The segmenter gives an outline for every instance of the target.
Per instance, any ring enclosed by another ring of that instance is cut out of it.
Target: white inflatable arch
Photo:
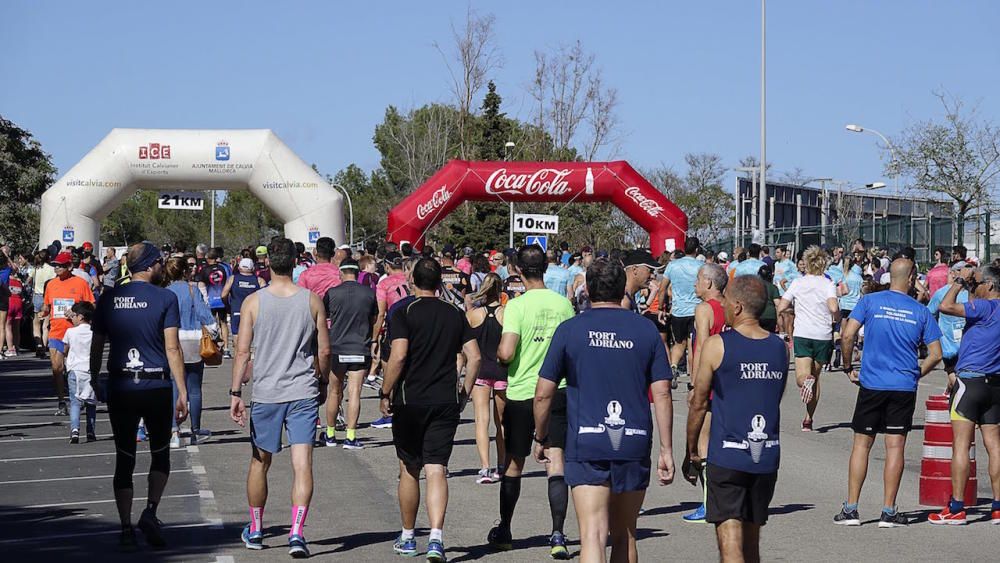
[[[79,246],[86,241],[98,243],[102,220],[138,189],[166,191],[193,190],[230,190],[247,189],[284,222],[285,236],[311,247],[320,236],[331,236],[338,244],[345,242],[342,195],[296,155],[271,130],[205,130],[115,129],[42,195],[39,246],[43,248],[58,239],[65,245]]]

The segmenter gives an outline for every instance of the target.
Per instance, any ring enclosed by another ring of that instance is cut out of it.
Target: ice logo
[[[751,421],[751,431],[747,435],[752,461],[755,463],[759,463],[764,446],[768,436],[764,431],[766,424],[765,418],[760,414],[756,414]]]
[[[612,449],[617,452],[620,449],[622,436],[624,432],[625,421],[621,416],[623,410],[620,402],[613,400],[607,404],[607,412],[608,416],[604,419],[605,426],[611,441]]]

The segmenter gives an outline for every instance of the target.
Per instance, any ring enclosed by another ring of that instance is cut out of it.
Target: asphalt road
[[[172,475],[159,511],[172,548],[157,553],[144,547],[138,556],[117,553],[117,520],[111,487],[115,451],[103,405],[98,412],[98,442],[69,445],[68,417],[53,417],[54,399],[46,362],[23,356],[0,361],[0,551],[3,561],[59,561],[87,554],[105,561],[165,560],[170,561],[273,561],[286,559],[291,475],[288,452],[277,455],[271,470],[269,503],[264,517],[266,550],[253,553],[244,549],[238,535],[246,520],[245,477],[250,451],[247,434],[228,419],[229,364],[206,371],[204,426],[215,433],[210,442],[172,451]],[[997,561],[999,528],[988,524],[988,504],[972,510],[973,524],[963,528],[935,528],[924,521],[933,508],[917,505],[924,398],[944,387],[944,373],[936,372],[922,382],[914,430],[907,445],[907,462],[898,507],[918,521],[904,529],[879,529],[876,524],[881,506],[882,442],[875,447],[860,509],[864,524],[859,528],[838,527],[831,522],[846,494],[847,460],[852,438],[849,423],[857,389],[837,373],[823,375],[823,393],[813,434],[799,431],[803,409],[792,379],[783,402],[782,439],[783,459],[770,519],[761,537],[764,560],[813,561],[902,560],[925,561]],[[360,436],[367,446],[362,452],[320,447],[315,450],[315,491],[305,530],[314,558],[329,560],[394,561],[391,544],[400,527],[395,491],[398,468],[389,430],[368,429],[367,423],[378,416],[375,392],[364,390]],[[546,542],[550,527],[544,471],[531,460],[513,526],[515,551],[496,555],[485,546],[485,535],[498,516],[498,485],[476,485],[477,464],[470,404],[460,427],[450,469],[450,502],[444,537],[450,561],[548,561]],[[639,524],[639,556],[646,561],[682,560],[707,561],[717,558],[712,526],[684,523],[679,516],[696,507],[700,492],[681,480],[667,487],[651,486]],[[680,467],[686,406],[684,384],[675,395],[674,458]],[[986,504],[990,496],[985,450],[979,448],[979,499]],[[139,444],[135,497],[145,497],[146,444]],[[571,507],[566,529],[574,555],[578,552],[576,520]],[[426,546],[426,516],[418,516],[418,545]],[[133,517],[137,519],[143,503],[137,499]]]

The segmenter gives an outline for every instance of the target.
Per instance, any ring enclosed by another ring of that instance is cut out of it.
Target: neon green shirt
[[[540,368],[548,350],[553,334],[560,323],[574,316],[574,310],[568,299],[548,289],[533,289],[508,302],[504,310],[503,333],[512,333],[520,336],[515,354],[508,370],[507,399],[516,401],[533,399]],[[565,388],[566,383],[563,379],[559,388]]]

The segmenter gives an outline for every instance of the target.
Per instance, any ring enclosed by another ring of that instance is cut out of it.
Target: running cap
[[[454,245],[450,243],[444,245],[442,249],[442,255],[448,256],[453,258],[456,250]]]
[[[971,267],[973,266],[964,261],[958,261],[950,267],[950,271],[959,271],[965,268]]]
[[[343,244],[338,247],[339,250],[346,250],[350,251],[351,250],[351,246],[348,244]]]
[[[473,248],[466,246],[463,250],[463,255],[468,256],[472,255],[474,252]]]
[[[717,253],[717,259],[722,260],[724,261],[728,259],[728,253],[724,251]]]
[[[265,256],[268,254],[267,247],[262,245],[257,247],[256,246],[255,254],[258,256]]]
[[[83,249],[88,250],[93,250],[94,246],[93,245],[90,241],[86,241],[81,245]]]
[[[395,268],[402,268],[403,264],[403,259],[402,255],[397,252],[388,252],[385,257],[385,262]]]
[[[608,258],[609,254],[606,250],[600,250],[596,251],[595,256],[598,258]]]
[[[130,259],[127,260],[127,269],[133,273],[141,273],[153,266],[158,261],[162,261],[162,257],[159,249],[154,245],[148,242],[139,243],[142,247],[142,252],[134,260]]]
[[[360,270],[358,262],[352,258],[345,258],[340,264],[339,268],[342,270],[353,270],[358,271]]]
[[[252,259],[248,258],[241,258],[238,264],[239,269],[243,270],[252,271],[254,270],[254,263]]]
[[[64,251],[58,253],[50,262],[51,265],[67,265],[72,263],[72,255],[68,252]]]
[[[661,266],[652,256],[649,252],[642,250],[634,250],[627,253],[623,259],[623,266],[627,268],[631,266],[644,266],[649,268],[652,270],[658,270]]]

